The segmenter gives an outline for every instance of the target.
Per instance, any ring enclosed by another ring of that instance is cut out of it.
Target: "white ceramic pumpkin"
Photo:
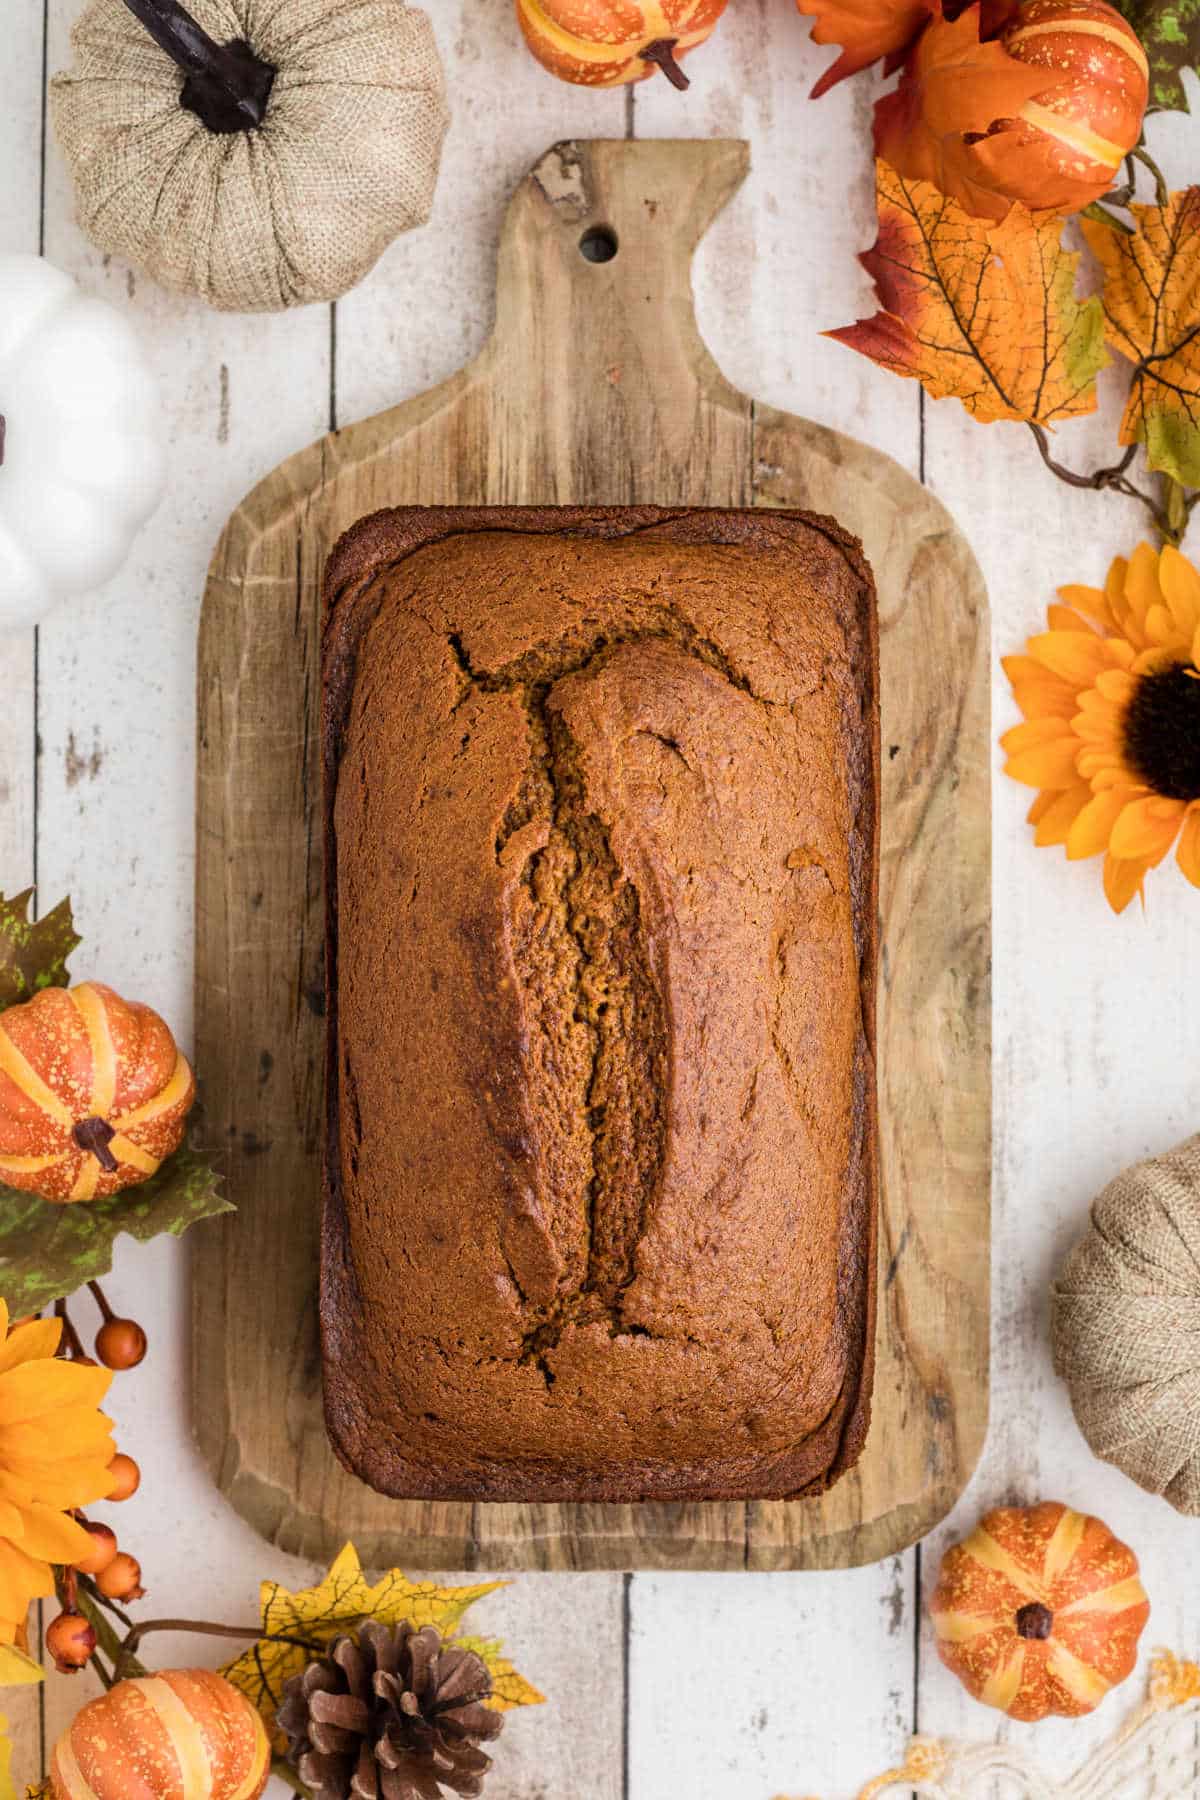
[[[159,405],[155,386],[130,322],[107,304],[83,295],[71,278],[37,256],[11,255],[0,260],[0,631],[30,626],[58,599],[95,589],[115,573],[160,496],[164,471]]]

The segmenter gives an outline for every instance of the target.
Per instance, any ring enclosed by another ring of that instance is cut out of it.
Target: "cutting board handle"
[[[749,172],[749,146],[738,140],[589,140],[562,142],[546,153],[518,188],[507,211],[499,257],[493,378],[525,419],[513,442],[528,435],[528,418],[544,418],[547,432],[595,466],[610,467],[620,486],[611,499],[631,498],[634,481],[620,476],[638,464],[639,444],[652,442],[681,471],[691,460],[701,407],[722,396],[735,411],[748,409],[748,400],[727,388],[697,330],[690,267],[697,244]],[[634,411],[645,423],[631,427]]]

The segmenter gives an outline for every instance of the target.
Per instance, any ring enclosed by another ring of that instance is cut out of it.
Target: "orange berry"
[[[117,1537],[108,1525],[98,1522],[80,1521],[93,1540],[93,1547],[91,1551],[72,1565],[80,1573],[97,1576],[111,1564],[118,1551]]]
[[[96,1634],[86,1618],[79,1614],[64,1612],[57,1616],[47,1628],[45,1638],[46,1649],[51,1655],[60,1673],[76,1673],[88,1663],[96,1647]]]
[[[126,1552],[118,1552],[104,1570],[95,1578],[97,1588],[107,1598],[122,1601],[131,1601],[143,1596],[144,1590],[141,1586],[141,1568],[137,1560]]]
[[[141,1478],[140,1468],[134,1459],[122,1453],[117,1453],[108,1466],[108,1471],[117,1484],[114,1489],[107,1497],[111,1501],[120,1502],[128,1499],[139,1489]]]
[[[96,1354],[105,1367],[115,1371],[129,1370],[139,1365],[147,1353],[147,1340],[145,1332],[134,1320],[112,1317],[99,1329],[95,1341]]]

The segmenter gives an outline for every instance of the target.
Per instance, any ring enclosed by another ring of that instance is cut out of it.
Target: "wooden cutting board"
[[[988,619],[981,574],[944,508],[890,458],[834,432],[755,403],[725,382],[697,333],[689,272],[694,246],[748,173],[748,148],[740,142],[589,142],[557,145],[514,194],[500,246],[496,330],[479,358],[440,387],[303,450],[265,479],[231,517],[212,564],[200,629],[196,1047],[206,1141],[224,1152],[237,1215],[193,1234],[195,1383],[198,1435],[222,1493],[274,1544],[319,1559],[353,1538],[367,1564],[427,1568],[783,1568],[859,1564],[898,1550],[929,1530],[961,1492],[983,1442],[987,1400],[990,1124]],[[339,534],[364,513],[399,503],[634,503],[799,506],[833,514],[862,538],[879,582],[883,703],[882,951],[879,1026],[883,1174],[875,1419],[861,1464],[822,1500],[771,1504],[483,1505],[391,1502],[342,1471],[324,1439],[316,1310],[323,999],[317,704],[319,595],[323,561]]]

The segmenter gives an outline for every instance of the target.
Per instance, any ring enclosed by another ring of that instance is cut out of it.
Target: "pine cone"
[[[444,1793],[469,1798],[480,1795],[491,1760],[478,1746],[500,1735],[503,1715],[481,1704],[491,1693],[491,1677],[478,1655],[444,1642],[432,1626],[418,1631],[406,1623],[393,1628],[367,1620],[356,1635],[337,1639],[329,1656],[315,1661],[286,1683],[277,1722],[288,1738],[288,1758],[316,1800],[441,1800]]]

